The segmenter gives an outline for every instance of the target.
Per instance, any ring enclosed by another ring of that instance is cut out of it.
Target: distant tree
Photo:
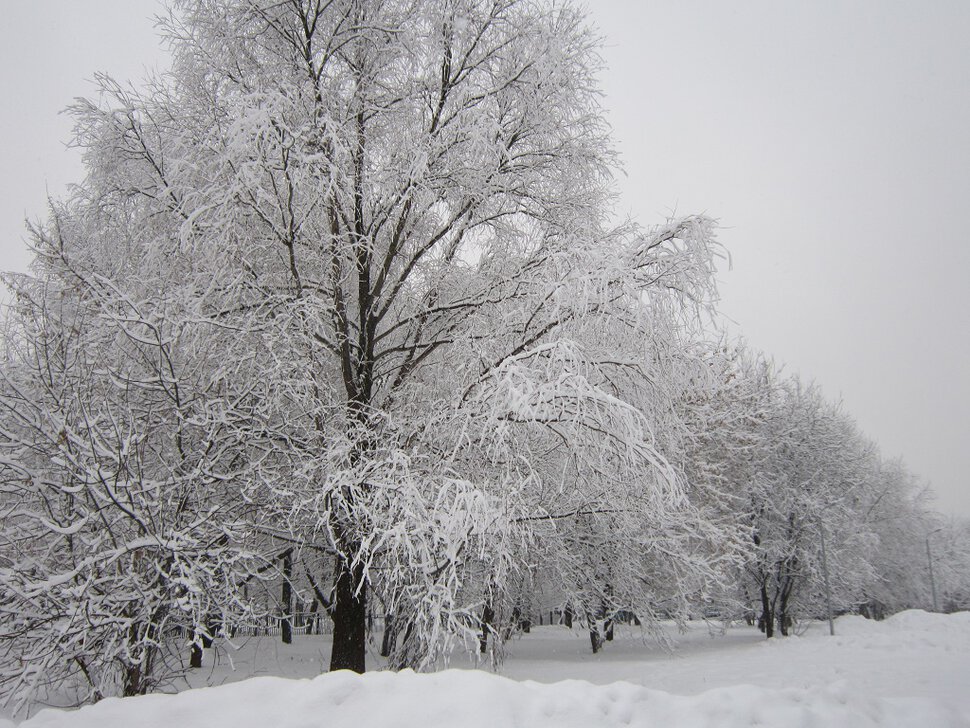
[[[707,596],[724,610],[741,612],[751,623],[756,619],[769,638],[777,632],[786,635],[797,616],[824,616],[828,609],[824,570],[827,562],[832,609],[852,609],[865,601],[865,594],[874,588],[877,536],[865,517],[880,463],[876,449],[862,437],[854,423],[840,408],[826,401],[816,386],[804,386],[795,378],[783,377],[769,361],[738,346],[720,346],[694,378],[708,384],[686,388],[682,406],[691,436],[684,460],[692,501],[704,516],[700,523],[720,525],[720,533],[736,538],[720,538],[709,562],[718,555],[725,571],[721,591]]]
[[[933,583],[929,587],[936,590],[936,604],[932,607],[947,614],[970,609],[970,523],[966,518],[950,517],[943,520],[941,525],[926,533],[924,537],[927,564],[925,573],[929,576],[931,567]]]
[[[822,539],[826,539],[827,563],[835,609],[851,609],[863,601],[863,594],[875,576],[868,556],[875,540],[861,519],[859,506],[865,494],[872,460],[869,446],[860,436],[853,422],[838,408],[825,401],[816,387],[805,387],[795,379],[781,381],[766,426],[766,455],[750,493],[753,549],[747,570],[761,599],[761,624],[770,638],[775,624],[782,635],[786,635],[798,614],[825,615]]]
[[[878,462],[871,475],[871,484],[860,508],[860,520],[876,535],[876,546],[869,555],[876,577],[867,587],[861,610],[868,617],[881,618],[905,609],[916,608],[932,608],[932,598],[925,541],[941,524],[939,516],[931,510],[931,491],[910,472],[900,460]]]

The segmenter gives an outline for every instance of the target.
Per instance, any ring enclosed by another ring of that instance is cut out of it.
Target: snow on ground
[[[812,623],[801,635],[767,641],[756,629],[743,626],[727,630],[723,636],[711,636],[705,624],[692,623],[688,634],[674,637],[680,644],[673,654],[643,647],[633,640],[610,646],[600,655],[589,654],[588,639],[576,639],[575,648],[533,646],[527,638],[514,645],[515,656],[502,668],[502,674],[515,679],[538,679],[546,681],[577,677],[599,684],[622,680],[673,693],[691,695],[710,689],[746,683],[772,688],[824,686],[839,681],[866,694],[881,697],[910,696],[952,702],[970,716],[970,611],[946,616],[910,610],[878,623],[858,616],[846,616],[836,620],[836,637],[829,636],[827,623]]]
[[[641,639],[638,631],[624,630],[599,655],[590,655],[588,637],[561,627],[539,627],[515,642],[499,677],[484,669],[450,670],[433,674],[372,672],[362,676],[345,673],[318,676],[330,653],[326,637],[296,637],[293,646],[281,645],[276,638],[248,639],[232,657],[224,650],[207,651],[209,666],[192,674],[192,685],[223,685],[186,691],[177,695],[111,700],[74,712],[45,710],[22,724],[21,728],[108,728],[115,726],[202,728],[288,728],[398,726],[427,728],[523,726],[529,728],[568,728],[572,726],[719,727],[763,725],[781,728],[823,726],[918,726],[924,728],[970,725],[970,612],[949,616],[907,611],[880,623],[847,616],[836,621],[837,637],[829,637],[827,624],[812,624],[801,636],[767,641],[754,629],[737,625],[721,633],[702,622],[692,623],[685,634],[672,634],[679,645],[672,655]]]

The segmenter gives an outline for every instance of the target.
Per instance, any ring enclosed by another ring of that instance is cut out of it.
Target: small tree
[[[16,710],[37,697],[84,700],[151,692],[181,672],[183,645],[207,635],[209,614],[239,614],[234,594],[251,561],[237,546],[245,511],[235,484],[246,470],[239,433],[226,425],[234,403],[222,383],[241,374],[238,362],[216,362],[211,355],[219,351],[219,332],[189,323],[195,315],[170,297],[164,304],[132,297],[101,274],[109,260],[98,255],[98,232],[88,228],[84,216],[62,207],[54,211],[50,226],[32,231],[36,251],[35,276],[7,279],[15,298],[4,341],[4,363],[0,379],[0,607],[0,690]],[[147,276],[150,260],[126,261]]]

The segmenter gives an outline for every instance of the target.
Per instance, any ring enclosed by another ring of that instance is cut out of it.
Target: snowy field
[[[970,612],[946,616],[910,611],[880,623],[847,616],[836,621],[836,637],[829,637],[826,624],[813,624],[797,637],[767,641],[755,629],[741,625],[722,631],[719,625],[693,622],[685,635],[670,629],[678,648],[671,654],[640,638],[639,631],[625,630],[598,655],[591,655],[587,635],[560,627],[538,627],[514,642],[499,675],[455,659],[452,670],[434,674],[372,672],[362,676],[345,673],[318,676],[330,653],[326,637],[299,637],[289,647],[272,638],[249,639],[233,655],[223,649],[206,651],[207,666],[191,676],[195,688],[176,695],[105,701],[77,712],[45,710],[23,723],[21,728],[107,728],[111,726],[202,728],[312,728],[390,726],[432,728],[521,726],[527,728],[569,728],[573,726],[715,727],[736,726],[818,727],[915,726],[926,728],[970,725]]]

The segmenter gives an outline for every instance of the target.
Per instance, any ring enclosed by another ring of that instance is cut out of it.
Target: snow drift
[[[574,728],[634,726],[645,728],[723,728],[759,725],[776,727],[863,728],[870,726],[966,726],[966,722],[953,710],[924,699],[874,699],[854,694],[843,684],[824,688],[774,690],[745,685],[708,691],[696,696],[678,696],[625,683],[598,686],[578,680],[550,684],[518,682],[479,671],[450,670],[433,674],[379,672],[362,675],[342,671],[303,681],[264,676],[221,687],[192,690],[176,695],[155,695],[125,699],[109,699],[74,712],[44,710],[20,728],[105,728],[109,726],[138,726],[142,728],[329,728],[383,726],[403,728],[498,728],[504,726],[527,726],[531,728]]]
[[[970,613],[941,615],[910,610],[879,623],[849,615],[836,620],[837,637],[829,637],[825,625],[813,624],[801,637],[767,641],[742,626],[716,638],[701,624],[692,624],[675,656],[653,654],[643,641],[618,632],[618,642],[592,660],[582,649],[584,636],[556,627],[540,628],[514,644],[514,654],[504,667],[511,675],[549,680],[577,674],[601,682],[619,678],[667,688],[671,693],[621,681],[598,685],[581,679],[544,683],[500,677],[481,670],[449,670],[432,674],[377,672],[360,675],[344,671],[302,680],[261,676],[175,694],[108,700],[76,711],[44,710],[21,724],[21,728],[325,728],[456,728],[551,728],[594,727],[681,728],[770,726],[776,728],[900,727],[939,728],[970,727],[965,680],[970,671]],[[235,672],[210,671],[209,680],[237,680],[251,670],[320,669],[320,662],[294,662],[295,651],[272,658],[269,644],[256,642],[262,649],[239,658]],[[11,723],[0,718],[0,728],[10,728]]]

